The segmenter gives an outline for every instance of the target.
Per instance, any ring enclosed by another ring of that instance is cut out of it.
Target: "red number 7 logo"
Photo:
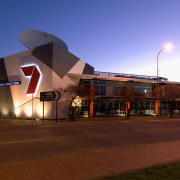
[[[22,70],[25,76],[31,76],[31,77],[27,90],[26,94],[31,94],[35,93],[40,77],[40,75],[41,75],[36,66],[37,65],[33,65],[29,66],[21,67]]]

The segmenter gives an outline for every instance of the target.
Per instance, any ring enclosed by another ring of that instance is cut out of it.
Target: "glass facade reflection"
[[[125,114],[125,102],[123,101],[118,100],[114,99],[98,99],[100,100],[95,100],[94,103],[94,115],[97,116],[124,116]]]
[[[93,110],[93,115],[96,116],[125,116],[126,114],[126,110],[127,100],[129,100],[125,98],[126,94],[126,88],[129,86],[130,91],[129,94],[130,97],[134,97],[135,98],[130,100],[130,114],[133,115],[154,115],[156,112],[156,98],[152,93],[153,89],[156,87],[156,83],[142,83],[123,81],[109,81],[94,79],[85,79],[81,80],[82,85],[83,84],[88,88],[90,88],[92,84],[94,85],[94,89]],[[169,110],[168,103],[167,101],[161,101],[160,109],[160,113],[163,115],[167,114]],[[90,100],[88,103],[87,100],[84,106],[83,104],[81,111],[84,112],[90,112],[90,105],[89,107]],[[176,113],[180,113],[180,103],[178,100],[175,105],[175,109]],[[135,97],[140,96],[140,98]]]

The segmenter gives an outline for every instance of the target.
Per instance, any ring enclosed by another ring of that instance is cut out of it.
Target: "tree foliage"
[[[135,105],[133,106],[137,109],[134,109],[138,112],[137,113],[139,112],[138,109],[137,103],[143,101],[146,97],[147,99],[148,94],[147,94],[141,90],[137,88],[135,88],[128,86],[123,87],[118,89],[115,89],[114,93],[116,96],[117,97],[121,98],[122,100],[126,102],[126,104],[124,108],[125,108],[126,113],[126,117],[129,118],[129,116],[130,106],[131,106]]]
[[[156,88],[153,90],[153,93],[154,97],[158,97],[158,93],[159,95],[159,99],[162,101],[167,101],[169,106],[170,115],[172,118],[173,114],[173,113],[175,105],[175,101],[179,98],[180,98],[180,86],[175,84],[169,84],[171,83],[167,84],[159,86],[159,89],[158,91],[158,88]],[[159,93],[157,92],[159,91]]]
[[[171,84],[165,84],[167,85],[160,86],[159,89],[159,95],[160,99],[164,100],[173,101],[174,101],[178,98],[180,98],[180,87],[179,85]],[[155,90],[157,93],[157,88]]]

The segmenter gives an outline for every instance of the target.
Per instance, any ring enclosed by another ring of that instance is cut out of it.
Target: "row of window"
[[[152,90],[155,86],[155,85],[139,83],[132,83],[126,82],[128,83],[122,82],[115,82],[109,81],[91,80],[82,80],[82,83],[88,88],[90,88],[90,84],[94,84],[95,94],[95,96],[106,96],[107,94],[107,87],[109,87],[113,89],[113,94],[111,95],[117,96],[121,95],[123,91],[123,88],[127,86],[127,85],[131,87],[135,91],[139,92],[140,93],[146,94],[150,92],[152,92]]]
[[[125,115],[126,104],[125,101],[123,101],[115,99],[101,99],[97,100],[97,98],[94,102],[94,116],[121,116]],[[153,100],[148,100],[146,101],[132,102],[130,106],[130,114],[135,115],[151,115],[155,113],[155,101]],[[82,102],[81,108],[80,110],[83,115],[85,111],[88,115],[90,111],[89,101],[85,100],[83,101]],[[167,101],[161,101],[160,110],[161,110],[161,114],[167,114],[169,110],[169,105]],[[176,101],[174,105],[174,111],[176,111],[180,113],[180,101]]]

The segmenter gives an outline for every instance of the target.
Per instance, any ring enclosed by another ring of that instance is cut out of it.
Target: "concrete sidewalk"
[[[68,119],[64,120],[58,120],[57,123],[56,122],[56,120],[44,120],[44,122],[43,124],[43,120],[31,120],[15,119],[0,119],[0,127],[4,127],[17,126],[32,125],[37,125],[50,124],[58,124],[63,122],[67,122],[69,121]]]
[[[151,143],[143,145],[139,145],[109,149],[91,152],[77,153],[61,156],[53,156],[44,158],[23,160],[15,162],[9,162],[0,164],[0,179],[3,180],[43,180],[47,179],[54,180],[89,180],[93,178],[114,173],[118,173],[136,169],[149,166],[156,164],[179,160],[180,160],[180,141],[168,141],[170,142]]]

